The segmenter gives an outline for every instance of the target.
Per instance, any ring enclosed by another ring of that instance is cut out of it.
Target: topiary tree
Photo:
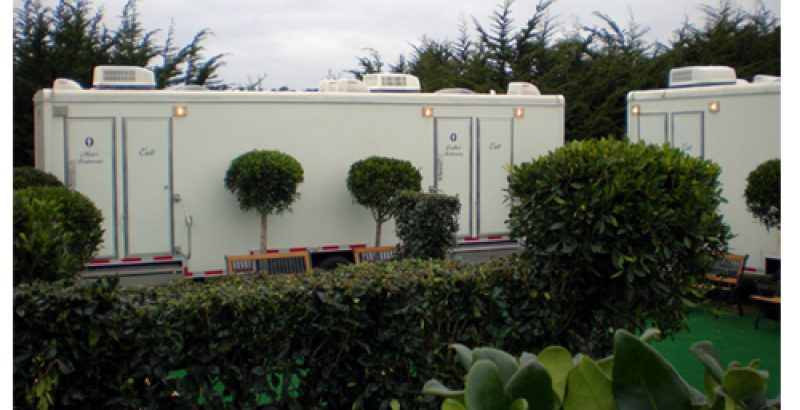
[[[102,240],[102,215],[90,199],[77,192],[63,187],[36,187],[13,191],[13,270],[14,286],[36,280],[52,281],[75,278],[76,274],[91,260]]]
[[[727,242],[731,237],[730,230],[718,212],[718,206],[723,200],[719,184],[720,167],[713,162],[691,157],[667,144],[663,147],[603,139],[571,143],[532,162],[513,167],[509,180],[509,193],[515,199],[509,223],[512,236],[521,239],[524,249],[522,257],[539,276],[537,290],[552,302],[548,307],[559,320],[556,337],[570,338],[577,335],[585,341],[588,351],[604,351],[610,347],[609,329],[625,328],[640,331],[653,324],[669,336],[679,330],[687,313],[686,301],[699,301],[700,295],[695,293],[690,285],[702,280],[713,262],[727,253]]]
[[[352,165],[348,174],[347,187],[353,197],[355,202],[370,209],[376,224],[376,235],[375,246],[380,246],[382,224],[389,220],[393,215],[393,209],[392,200],[398,192],[403,190],[419,192],[421,188],[422,175],[410,162],[398,159],[373,156],[357,162]]]
[[[298,185],[304,181],[303,170],[299,162],[290,155],[273,150],[254,150],[241,155],[232,161],[224,179],[224,186],[235,195],[240,207],[244,211],[256,210],[261,216],[261,252],[267,252],[267,216],[274,213],[281,214],[285,211],[291,211],[291,206],[300,196]]]
[[[781,188],[780,173],[780,159],[773,159],[763,163],[750,173],[747,179],[747,186],[744,194],[746,201],[748,211],[764,225],[768,228],[780,227]]]
[[[43,187],[47,186],[54,187],[64,187],[63,183],[58,178],[51,174],[31,167],[15,167],[13,171],[13,190],[23,189],[31,187]]]

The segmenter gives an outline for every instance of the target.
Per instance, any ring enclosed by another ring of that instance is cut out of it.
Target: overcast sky
[[[436,40],[456,40],[459,34],[458,27],[463,18],[468,22],[470,34],[476,39],[473,17],[486,27],[490,27],[490,17],[502,0],[406,0],[384,1],[242,0],[227,1],[211,0],[138,0],[138,11],[145,30],[161,29],[156,42],[162,46],[171,23],[175,25],[177,45],[186,46],[198,31],[208,27],[215,34],[203,43],[207,48],[206,58],[221,53],[229,53],[219,74],[225,82],[242,84],[261,75],[268,76],[263,84],[267,89],[283,86],[298,89],[313,87],[331,71],[335,74],[358,67],[357,57],[370,54],[364,48],[373,48],[379,52],[385,64],[394,64],[401,53],[409,57],[413,50],[410,44],[418,45],[423,35]],[[651,28],[646,40],[668,42],[687,17],[691,23],[702,27],[704,15],[699,9],[700,4],[719,5],[719,1],[677,0],[642,0],[637,2],[613,0],[557,0],[548,10],[564,31],[572,31],[576,24],[592,26],[604,25],[592,12],[597,11],[608,15],[624,28],[628,28],[631,14],[639,25]],[[107,0],[93,2],[95,9],[103,7],[106,27],[116,29],[125,0]],[[517,0],[512,7],[516,26],[521,27],[533,16],[538,0]],[[782,17],[780,0],[764,0],[765,7],[778,17]],[[750,11],[756,9],[755,1],[738,0],[738,6]],[[40,0],[44,6],[56,6],[57,0]],[[23,4],[23,0],[13,0],[15,9]]]

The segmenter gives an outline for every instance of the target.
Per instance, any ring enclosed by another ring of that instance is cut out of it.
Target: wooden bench
[[[389,261],[394,259],[396,252],[398,248],[393,246],[383,247],[359,248],[354,250],[356,264],[365,263],[369,263]]]
[[[710,282],[714,285],[713,289],[718,291],[718,300],[717,310],[719,310],[725,298],[725,295],[730,295],[730,299],[738,305],[739,316],[744,316],[740,299],[741,281],[746,264],[749,255],[741,255],[729,254],[724,258],[716,262],[713,267],[711,272],[706,275]]]
[[[225,256],[228,273],[229,275],[238,274],[251,274],[256,273],[279,274],[287,274],[291,275],[306,272],[310,270],[310,262],[309,255],[307,251],[301,252],[278,253],[234,256]]]
[[[771,281],[767,283],[757,283],[757,291],[755,295],[751,295],[750,299],[756,302],[758,306],[758,310],[754,324],[754,329],[758,329],[758,321],[762,314],[769,310],[780,310],[781,303],[780,282],[780,272],[778,272],[773,274]]]

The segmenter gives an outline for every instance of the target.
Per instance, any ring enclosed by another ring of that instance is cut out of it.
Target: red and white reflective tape
[[[287,248],[277,249],[271,249],[267,250],[267,254],[283,253],[304,252],[306,251],[311,252],[345,251],[358,249],[367,247],[367,244],[355,244],[351,245],[334,245],[318,247]],[[249,251],[250,255],[260,254],[260,251]]]
[[[459,238],[457,242],[459,244],[469,244],[485,242],[506,241],[512,240],[509,235],[486,235],[484,236]]]
[[[181,259],[171,255],[166,255],[164,256],[143,257],[125,258],[103,259],[96,259],[89,262],[89,265],[94,266],[109,265],[115,265],[131,263],[146,263],[153,262],[176,261]]]
[[[221,276],[225,276],[225,271],[220,271],[222,270],[217,271],[201,272],[189,272],[189,268],[185,268],[183,272],[183,277],[187,279],[196,279],[213,278],[217,278]]]

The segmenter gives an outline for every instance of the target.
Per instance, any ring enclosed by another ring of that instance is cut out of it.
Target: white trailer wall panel
[[[475,95],[296,93],[177,91],[41,91],[34,100],[44,113],[41,137],[37,135],[37,166],[64,180],[63,123],[71,118],[113,118],[116,146],[115,184],[117,238],[112,240],[123,258],[156,253],[169,246],[184,253],[190,248],[183,206],[192,218],[190,271],[218,271],[224,268],[224,255],[243,255],[259,249],[260,217],[254,212],[241,212],[234,196],[224,188],[224,176],[233,158],[254,149],[280,150],[296,158],[304,170],[305,182],[299,186],[301,197],[293,206],[293,212],[268,217],[268,249],[317,248],[341,244],[373,244],[375,227],[370,211],[354,203],[345,185],[350,165],[373,155],[409,160],[422,173],[424,190],[437,185],[436,124],[467,118],[464,131],[472,135],[473,150],[464,152],[473,169],[444,169],[447,176],[455,174],[464,191],[472,190],[472,199],[462,196],[462,227],[471,227],[464,237],[478,235],[478,210],[488,233],[495,233],[499,221],[508,219],[508,205],[501,202],[497,191],[508,187],[503,168],[508,160],[490,159],[491,147],[478,158],[477,139],[482,134],[477,124],[495,124],[483,130],[485,140],[493,133],[510,133],[493,137],[513,142],[513,151],[504,153],[516,162],[528,161],[563,145],[564,101],[561,96],[531,96]],[[150,160],[137,154],[150,152],[157,145],[154,156],[166,149],[171,150],[151,169],[141,163],[136,171],[133,160]],[[181,197],[169,210],[172,226],[151,222],[163,219],[166,212],[159,194]],[[392,220],[382,228],[382,245],[397,244]],[[159,137],[145,137],[144,128],[167,124],[168,132],[156,126]],[[65,118],[47,113],[55,107],[67,107]],[[186,106],[186,117],[173,117],[174,106]],[[423,107],[433,107],[434,117],[423,117]],[[524,117],[513,116],[516,107],[524,108]],[[138,136],[133,136],[133,127],[143,128]],[[475,203],[482,192],[486,203]],[[144,209],[152,210],[152,215],[139,211]],[[153,243],[142,242],[150,235]]]

